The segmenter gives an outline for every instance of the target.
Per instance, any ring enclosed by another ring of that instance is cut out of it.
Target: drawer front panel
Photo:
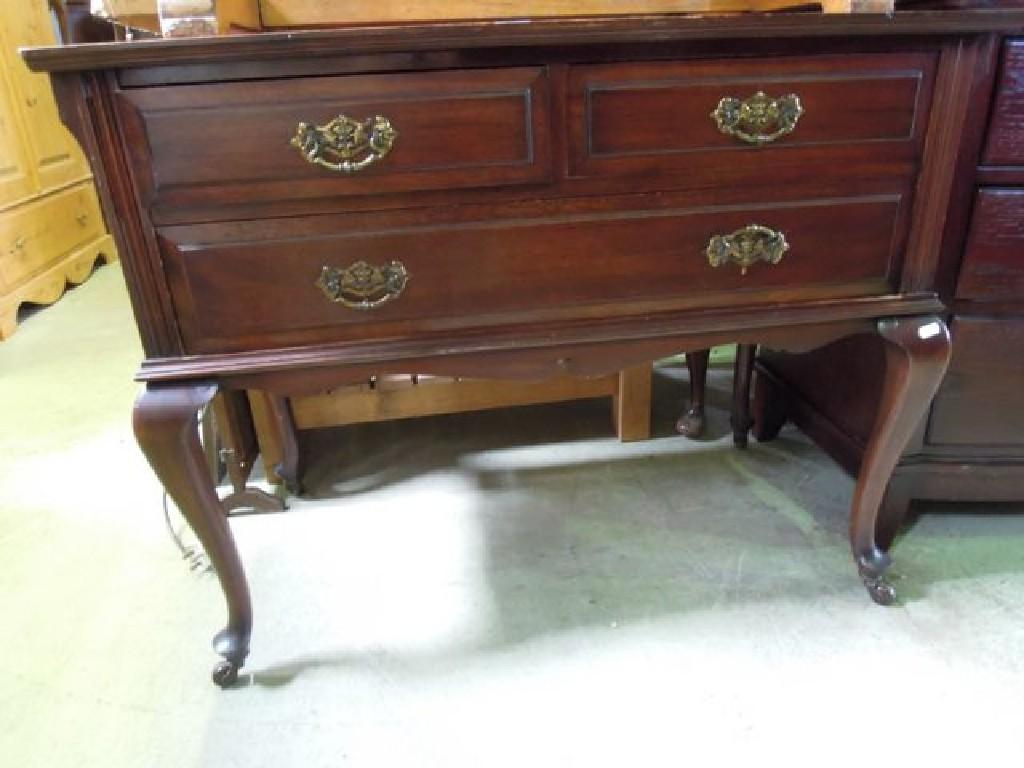
[[[656,210],[552,216],[544,219],[439,223],[348,233],[337,219],[292,220],[289,231],[262,234],[242,225],[168,228],[162,231],[162,246],[186,344],[191,352],[245,349],[270,344],[297,344],[334,339],[371,339],[457,328],[621,315],[696,306],[771,303],[785,300],[889,293],[896,281],[900,196],[888,196],[709,209]],[[359,262],[381,269],[399,261],[408,279],[390,299],[374,294],[375,309],[356,309],[331,301],[317,284],[325,267],[344,270]],[[738,232],[754,222],[784,233],[789,249],[776,264],[758,261],[745,272],[737,263],[709,264],[708,246],[713,237]]]
[[[95,191],[91,181],[0,215],[0,283],[13,286],[31,277],[74,249],[104,234],[104,225]]]
[[[1013,300],[1024,301],[1024,190],[1010,189],[983,189],[978,192],[957,289],[957,298],[980,300]]]
[[[551,170],[546,73],[540,68],[335,77],[152,88],[121,92],[125,123],[145,140],[130,143],[149,201],[167,206],[224,202],[241,203],[321,197],[533,183],[548,180]],[[393,134],[367,148],[368,136],[362,141],[339,121],[333,143],[315,137],[292,144],[300,123],[323,128],[342,116],[359,124],[380,115],[389,122]],[[303,152],[311,152],[333,166],[344,164],[346,148],[351,163],[359,165],[372,155],[377,159],[351,171],[334,170],[306,159]],[[161,148],[154,156],[149,147]]]
[[[1004,52],[1002,71],[995,99],[987,144],[982,161],[989,165],[1024,165],[1024,39],[1007,42]]]
[[[958,317],[952,322],[953,350],[950,366],[933,407],[928,437],[932,444],[967,445],[1024,445],[1024,319]]]
[[[572,170],[579,175],[649,174],[673,171],[699,175],[706,172],[719,181],[733,169],[763,172],[791,170],[806,175],[810,164],[820,171],[849,174],[909,173],[922,145],[935,61],[929,53],[855,56],[829,56],[719,62],[654,63],[586,66],[573,71],[570,87]],[[736,132],[725,132],[718,126],[737,127],[718,106],[723,99],[736,99],[732,107],[746,110]],[[784,97],[795,95],[802,111],[795,115]],[[760,101],[753,98],[759,91],[768,98]]]

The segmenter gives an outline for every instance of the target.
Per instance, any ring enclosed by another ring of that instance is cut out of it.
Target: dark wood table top
[[[676,14],[608,16],[362,25],[324,29],[265,32],[211,37],[138,40],[23,49],[23,54],[30,68],[37,71],[69,71],[247,59],[252,60],[302,56],[361,54],[422,50],[579,45],[609,43],[645,43],[711,39],[762,39],[800,37],[891,36],[996,32],[1013,34],[1024,33],[1024,7],[1014,0],[1011,6],[1004,2],[983,7],[900,10],[891,16],[867,14],[844,15],[790,12],[766,14],[700,15]]]

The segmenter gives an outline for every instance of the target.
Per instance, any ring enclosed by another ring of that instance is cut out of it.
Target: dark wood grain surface
[[[884,579],[893,520],[882,499],[905,450],[924,451],[923,418],[945,370],[951,345],[937,289],[966,226],[977,159],[1003,34],[1024,30],[1024,10],[898,12],[894,17],[795,15],[712,17],[659,16],[372,26],[280,34],[74,47],[28,52],[33,67],[53,70],[66,121],[88,149],[112,214],[147,358],[138,375],[148,388],[136,411],[140,443],[216,559],[229,609],[229,627],[218,639],[220,683],[236,672],[248,646],[250,621],[244,574],[207,482],[196,473],[194,441],[183,436],[192,412],[217,389],[259,388],[280,395],[318,391],[373,374],[404,373],[521,378],[603,374],[673,353],[730,341],[803,352],[856,335],[874,341],[879,354],[850,361],[871,387],[835,386],[849,401],[851,431],[863,426],[849,536],[856,564],[872,598],[886,604],[894,595]],[[985,398],[1011,408],[1019,368],[987,368],[980,338],[1002,333],[1016,351],[1019,321],[1008,314],[982,324],[970,297],[954,328],[971,350],[957,358],[966,383],[944,394],[954,414],[937,422],[935,433],[953,444],[970,428],[969,404]],[[299,122],[322,124],[341,114],[360,119],[386,115],[399,133],[391,153],[347,176],[307,162],[289,142]],[[743,144],[719,131],[710,114],[724,96],[747,97],[798,93],[805,111],[793,131],[764,146]],[[316,285],[324,267],[342,268],[400,262],[408,275],[404,290],[372,309],[338,305]],[[757,224],[785,234],[789,247],[777,264],[711,266],[706,252],[709,240]],[[982,271],[995,265],[1015,281],[1012,259],[982,247],[973,262]],[[977,384],[983,370],[1000,371],[1000,383]]]
[[[390,219],[388,229],[345,232],[346,221],[321,217],[251,224],[250,239],[236,240],[236,229],[211,225],[162,230],[167,268],[188,353],[215,352],[356,338],[391,337],[531,321],[562,321],[585,316],[624,317],[639,311],[665,311],[726,304],[749,306],[832,296],[883,295],[893,292],[898,281],[897,238],[902,198],[893,195],[783,203],[760,202],[719,208],[663,209],[560,215],[507,221],[492,215],[477,221],[443,224],[444,211]],[[345,268],[360,260],[382,266],[398,258],[409,272],[408,286],[397,299],[372,310],[356,310],[330,302],[315,285],[323,267]],[[753,222],[784,233],[791,248],[778,264],[756,263],[744,275],[734,263],[712,268],[705,253],[712,236],[731,234]],[[842,250],[829,247],[836,237],[844,243]]]
[[[1024,188],[986,188],[979,190],[974,210],[973,219],[965,251],[956,294],[957,298],[988,301],[1009,300],[1024,301]]]
[[[920,425],[902,463],[895,471],[880,512],[882,538],[890,541],[915,500],[1021,501],[1024,497],[1024,367],[1024,165],[1024,98],[1024,40],[1015,38],[990,42],[988,53],[981,51],[966,101],[973,116],[963,134],[949,213],[943,226],[942,252],[935,285],[950,301],[953,352],[949,372],[936,397],[928,419]],[[773,354],[763,356],[755,401],[770,433],[787,413],[853,472],[858,470],[874,418],[870,402],[878,398],[877,375],[883,366],[876,342],[860,337],[800,356]],[[932,114],[946,110],[937,101]]]
[[[887,162],[905,163],[917,155],[925,127],[936,56],[920,53],[766,58],[750,60],[640,63],[573,67],[570,76],[570,135],[573,174],[642,173],[673,167],[690,175],[710,167],[744,162],[769,175],[784,163],[802,165],[809,172],[827,172],[830,165],[842,165],[851,170],[865,164],[875,172]],[[742,141],[717,129],[711,114],[723,97],[746,99],[761,90],[774,99],[791,93],[799,98],[804,111],[792,132],[752,152]]]
[[[983,159],[986,164],[998,166],[1003,165],[1024,165],[1024,40],[1016,39],[1007,42],[1002,66],[998,91],[994,102],[988,142]]]
[[[933,444],[978,446],[995,445],[1009,445],[1024,449],[1024,353],[1024,319],[973,317],[955,318],[950,328],[954,335],[953,354],[947,377],[935,402],[928,433],[928,440]]]
[[[145,40],[131,43],[97,44],[28,50],[25,55],[28,65],[37,71],[81,70],[169,65],[180,62],[276,59],[330,55],[342,50],[351,55],[382,52],[536,46],[563,46],[637,42],[646,45],[664,41],[802,38],[838,38],[847,36],[952,35],[1024,31],[1024,8],[973,8],[961,10],[904,11],[893,15],[752,14],[691,16],[684,14],[673,15],[532,19],[514,23],[492,22],[457,22],[367,26],[209,38]]]
[[[129,146],[145,198],[153,205],[178,206],[228,199],[234,204],[415,190],[514,185],[544,181],[551,176],[549,100],[543,68],[505,68],[497,70],[461,71],[270,80],[257,82],[145,88],[123,91],[118,97],[132,140]],[[383,161],[351,175],[308,163],[290,142],[300,122],[320,126],[341,115],[360,121],[380,115],[389,119],[397,132],[393,149]]]

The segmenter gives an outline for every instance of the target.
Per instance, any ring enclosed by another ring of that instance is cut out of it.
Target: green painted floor
[[[1024,516],[1022,507],[959,509],[924,516],[894,550],[903,604],[886,610],[871,604],[856,578],[844,534],[852,483],[798,433],[736,453],[727,438],[728,374],[714,372],[710,439],[690,443],[670,433],[683,383],[678,366],[658,372],[652,441],[621,446],[611,437],[607,403],[593,401],[317,432],[306,436],[311,494],[281,515],[239,518],[232,523],[252,582],[257,627],[241,687],[223,693],[209,684],[210,638],[224,618],[215,577],[188,569],[166,534],[159,487],[130,437],[129,415],[140,353],[118,266],[105,267],[55,305],[31,315],[0,351],[0,767],[272,766],[648,766],[796,764],[1019,765],[1024,684]]]

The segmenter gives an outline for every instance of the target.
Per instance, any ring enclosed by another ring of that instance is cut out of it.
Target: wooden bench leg
[[[268,482],[277,485],[284,483],[276,471],[276,467],[282,462],[283,452],[281,441],[280,428],[273,415],[269,401],[269,393],[259,390],[249,390],[248,395],[250,406],[258,440],[260,456]]]
[[[625,442],[650,439],[651,414],[652,364],[645,364],[620,371],[618,378],[618,390],[613,400],[617,433],[620,441]]]
[[[297,439],[297,430],[288,398],[267,392],[251,390],[249,394],[250,406],[266,474],[271,483],[285,485],[289,492],[299,496],[302,492],[301,478],[302,468]]]
[[[676,424],[676,431],[689,438],[697,438],[703,433],[705,425],[705,395],[707,372],[710,355],[710,348],[691,352],[687,352],[685,356],[690,378],[690,401],[687,410],[681,415]]]
[[[246,487],[247,482],[259,451],[249,402],[244,391],[221,391],[214,400],[212,406],[215,417],[216,431],[223,443],[221,454],[232,485],[232,492],[222,498],[222,504],[229,515],[240,511],[267,512],[281,511],[285,509],[284,501],[257,488]]]
[[[757,351],[757,345],[739,344],[737,348],[734,368],[733,391],[733,401],[730,422],[733,432],[734,445],[738,448],[745,449],[748,445],[748,436],[752,423],[750,412],[750,400],[752,373]]]

